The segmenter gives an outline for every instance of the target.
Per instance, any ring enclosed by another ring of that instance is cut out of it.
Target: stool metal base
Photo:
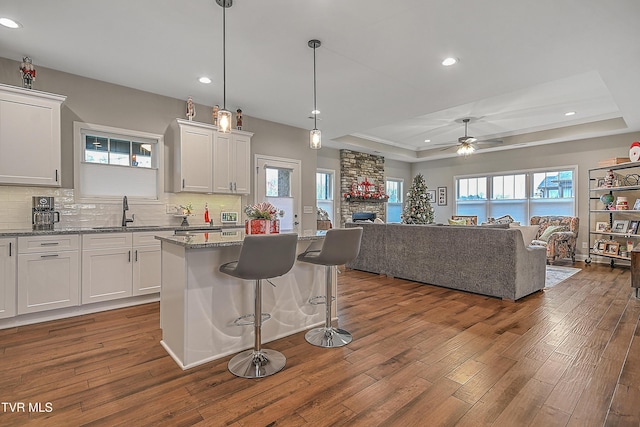
[[[347,331],[341,329],[330,327],[331,328],[321,327],[308,331],[305,336],[306,341],[313,345],[326,348],[334,348],[344,346],[352,341],[352,335]]]
[[[239,377],[246,378],[260,378],[272,375],[283,369],[286,363],[286,357],[281,353],[274,350],[264,349],[257,351],[251,349],[242,352],[233,357],[228,364],[228,370],[233,374]]]

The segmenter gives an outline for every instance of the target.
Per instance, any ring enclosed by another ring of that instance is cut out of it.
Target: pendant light
[[[223,106],[218,113],[218,131],[221,133],[229,133],[231,128],[232,113],[226,109],[226,9],[232,6],[234,0],[216,0],[216,3],[223,8]]]
[[[320,47],[322,43],[318,40],[314,39],[308,42],[308,47],[313,48],[314,56],[313,68],[314,76],[313,80],[314,102],[314,108],[312,113],[314,117],[314,128],[310,132],[310,149],[321,149],[321,131],[317,129],[317,116],[320,112],[317,110],[316,87],[316,48]]]

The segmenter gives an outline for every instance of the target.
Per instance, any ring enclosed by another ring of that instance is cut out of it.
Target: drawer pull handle
[[[41,255],[41,258],[48,258],[57,257],[60,255],[56,254],[50,254],[48,255]]]
[[[40,244],[42,246],[52,246],[59,245],[59,242],[45,242]]]
[[[135,262],[138,262],[138,250],[135,250]]]

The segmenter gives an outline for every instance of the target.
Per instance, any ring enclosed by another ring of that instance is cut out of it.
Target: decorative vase
[[[247,235],[254,234],[279,234],[280,228],[280,224],[279,220],[254,219],[250,219],[245,221],[245,232]]]

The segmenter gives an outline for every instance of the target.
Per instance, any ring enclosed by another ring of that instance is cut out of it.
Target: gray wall
[[[172,121],[178,118],[185,118],[185,100],[175,99],[37,66],[37,77],[32,89],[68,96],[62,108],[61,128],[62,138],[62,187],[73,188],[74,159],[73,154],[73,121],[80,121],[159,134],[164,134]],[[244,112],[243,130],[253,132],[251,155],[252,169],[255,153],[279,157],[302,160],[302,205],[315,206],[315,175],[317,151],[308,148],[308,130],[296,128],[250,117],[250,112]],[[18,86],[22,85],[19,69],[20,62],[0,57],[0,83]],[[211,123],[211,106],[196,105],[196,121]],[[302,214],[302,230],[316,229],[315,207],[312,214]],[[253,193],[244,202],[253,203]],[[166,164],[170,171],[173,165]]]
[[[577,215],[580,219],[580,225],[578,241],[578,252],[586,256],[587,250],[582,248],[582,242],[588,242],[588,170],[597,167],[598,161],[615,157],[627,157],[631,142],[640,140],[640,133],[630,133],[621,135],[578,140],[556,144],[550,144],[490,153],[477,153],[467,157],[457,157],[413,164],[411,169],[412,175],[422,172],[429,188],[434,189],[440,186],[446,186],[448,190],[448,206],[434,206],[436,222],[446,222],[455,211],[455,176],[510,171],[568,166],[577,166],[576,190]]]

